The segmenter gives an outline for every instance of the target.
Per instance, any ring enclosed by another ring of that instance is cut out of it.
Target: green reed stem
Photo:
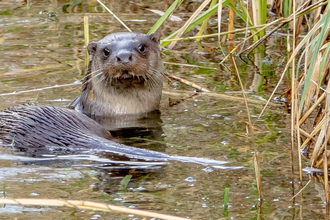
[[[229,194],[229,188],[225,188],[224,197],[224,207],[227,208],[228,208]]]

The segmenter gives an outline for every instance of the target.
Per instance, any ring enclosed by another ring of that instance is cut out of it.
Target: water
[[[69,156],[58,158],[48,154],[42,159],[28,158],[23,154],[13,154],[9,148],[1,148],[0,165],[0,183],[6,185],[6,196],[12,198],[69,199],[108,203],[196,219],[219,219],[223,218],[246,219],[258,218],[271,219],[293,219],[297,218],[314,219],[323,218],[324,209],[324,196],[321,183],[317,178],[296,199],[290,200],[299,189],[296,173],[294,186],[291,182],[289,114],[281,103],[273,102],[262,118],[255,123],[253,138],[246,128],[248,120],[245,106],[235,72],[231,72],[217,65],[224,57],[214,40],[210,39],[203,43],[204,48],[201,53],[194,42],[178,43],[172,51],[163,50],[163,58],[169,72],[207,88],[213,92],[196,95],[191,87],[174,81],[166,83],[161,104],[162,129],[158,136],[130,137],[121,138],[122,142],[133,146],[144,147],[172,155],[200,157],[229,162],[222,166],[207,166],[191,163],[174,162],[153,164],[136,162],[125,166],[116,165],[108,166],[106,158],[94,156]],[[83,15],[89,15],[91,41],[98,41],[109,32],[126,31],[112,16],[103,12],[96,2],[90,3],[84,2],[74,7],[72,2],[68,3],[54,1],[50,2],[12,1],[6,0],[0,3],[0,109],[19,104],[35,102],[48,105],[65,106],[80,93],[80,85],[71,85],[83,77],[84,67]],[[255,121],[280,74],[280,66],[285,56],[285,46],[283,38],[269,40],[264,60],[268,67],[257,69],[250,63],[236,59],[248,97],[250,113],[253,121]],[[74,218],[93,219],[133,219],[137,216],[51,207],[22,207],[6,205],[0,208],[2,219],[70,219]],[[164,11],[168,6],[163,2],[149,1],[113,1],[105,3],[133,30],[146,33],[160,16],[149,11],[147,7]],[[258,195],[253,166],[253,154],[259,152],[264,200],[260,206]],[[185,20],[199,4],[195,2],[182,5],[176,15]],[[159,33],[164,37],[181,26],[183,22],[168,22]],[[126,191],[120,191],[120,181],[127,174],[133,175]],[[229,210],[223,209],[223,195],[225,188],[229,188]],[[208,68],[197,68],[190,65],[199,65]],[[12,92],[20,93],[16,95],[3,95]],[[230,60],[224,63],[231,69]],[[309,177],[304,173],[305,184]],[[42,89],[29,92],[23,92],[32,89]],[[211,24],[209,28],[215,28],[216,24]],[[229,50],[225,44],[225,53]],[[71,84],[63,87],[54,86]],[[190,64],[185,66],[179,64]]]

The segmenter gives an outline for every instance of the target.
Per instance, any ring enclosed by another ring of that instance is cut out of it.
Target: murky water
[[[324,208],[322,189],[316,181],[305,189],[303,195],[291,200],[292,196],[299,190],[296,177],[295,185],[291,185],[290,144],[289,116],[282,104],[273,103],[265,115],[255,123],[254,138],[247,134],[246,127],[248,121],[245,104],[240,94],[233,91],[241,91],[235,74],[222,68],[217,64],[224,57],[214,41],[210,40],[203,43],[204,51],[199,53],[195,42],[178,43],[172,51],[164,51],[164,61],[171,64],[166,64],[167,71],[210,89],[212,93],[195,95],[191,87],[172,81],[165,86],[161,107],[162,128],[159,136],[128,137],[122,138],[122,142],[135,146],[144,147],[174,155],[202,157],[229,162],[222,166],[205,166],[189,163],[171,162],[167,165],[136,164],[129,166],[106,166],[105,158],[95,157],[67,157],[38,160],[21,155],[13,154],[10,149],[2,148],[0,158],[0,183],[6,185],[6,196],[13,198],[58,198],[102,202],[197,219],[220,219],[224,218],[245,219],[293,219],[297,218],[314,219],[323,218]],[[35,102],[50,105],[65,106],[79,94],[80,85],[72,85],[53,88],[57,85],[72,84],[83,77],[84,68],[83,15],[89,15],[91,41],[97,41],[109,33],[126,30],[110,15],[103,12],[96,2],[85,2],[74,7],[72,2],[14,1],[5,0],[0,2],[0,109],[19,104]],[[284,56],[284,39],[270,39],[263,64],[273,63],[261,75],[250,62],[245,63],[237,59],[240,71],[246,91],[255,91],[248,94],[251,117],[255,121],[278,77]],[[0,208],[1,219],[89,219],[134,219],[137,217],[118,214],[49,207],[24,207],[7,205]],[[146,33],[159,16],[149,11],[148,8],[164,10],[169,6],[165,2],[149,1],[112,1],[106,4],[134,31]],[[262,177],[264,201],[260,207],[253,165],[253,155],[257,150],[259,154]],[[193,2],[184,4],[176,15],[185,19],[198,3]],[[170,33],[183,24],[179,22],[169,22],[161,31],[163,37]],[[120,191],[120,181],[127,174],[134,175],[126,191]],[[228,210],[223,209],[223,194],[226,187],[230,189],[229,200],[230,206]],[[51,87],[47,89],[25,92],[15,95],[8,93]],[[179,65],[186,64],[203,66],[203,68]],[[230,69],[231,65],[229,61],[225,63]],[[304,173],[304,178],[308,181],[308,176]]]

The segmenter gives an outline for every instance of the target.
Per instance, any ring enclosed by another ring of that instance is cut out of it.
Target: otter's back
[[[23,150],[34,155],[39,155],[53,153],[57,155],[66,154],[72,151],[75,153],[86,152],[91,153],[100,152],[104,152],[119,156],[119,159],[123,157],[132,158],[135,160],[160,161],[176,160],[176,161],[197,163],[207,165],[220,165],[224,162],[200,158],[176,156],[171,156],[163,153],[122,145],[106,139],[111,135],[101,125],[84,115],[66,108],[28,104],[24,105],[15,106],[0,112],[0,140],[2,144],[9,145],[13,142],[15,147]]]
[[[90,140],[91,136],[96,136],[106,138],[110,138],[109,132],[96,122],[84,115],[76,112],[70,109],[59,107],[46,106],[30,104],[15,106],[1,112],[0,113],[0,138],[6,145],[14,143],[15,147],[21,148],[32,147],[36,148],[46,146],[71,147],[83,145],[82,143],[86,144],[86,140]]]

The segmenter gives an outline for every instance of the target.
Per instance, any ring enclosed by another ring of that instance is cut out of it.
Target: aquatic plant
[[[329,77],[330,71],[329,58],[330,45],[328,41],[329,32],[330,16],[328,1],[311,2],[306,0],[284,0],[275,2],[267,7],[277,13],[278,18],[266,23],[267,9],[266,1],[258,0],[247,1],[246,4],[239,0],[235,6],[235,1],[224,0],[215,4],[215,1],[203,1],[200,6],[191,16],[181,28],[171,34],[162,41],[162,46],[172,49],[177,41],[188,40],[200,40],[207,37],[226,36],[231,40],[234,33],[245,33],[246,37],[232,49],[219,63],[223,65],[225,60],[231,59],[232,65],[236,67],[234,55],[248,55],[255,50],[259,50],[259,57],[255,54],[255,64],[260,67],[261,73],[269,71],[263,61],[265,57],[263,42],[272,34],[282,29],[292,31],[293,35],[287,34],[287,60],[277,85],[264,108],[258,118],[263,114],[285,76],[289,76],[291,80],[290,88],[284,96],[290,99],[292,148],[291,147],[292,163],[296,154],[298,156],[300,175],[300,182],[302,179],[301,151],[304,149],[309,152],[308,157],[312,167],[322,169],[327,177],[329,164],[328,158],[329,152],[327,148],[330,138],[329,120],[330,116],[330,85]],[[218,32],[204,35],[205,27],[210,18],[217,13],[218,17]],[[220,31],[222,12],[225,7],[230,8],[228,32]],[[246,23],[246,28],[234,29],[233,22],[234,14]],[[200,30],[196,36],[182,37],[187,33],[201,24]],[[260,197],[262,197],[260,176],[258,177],[259,170],[258,163],[255,163],[256,173]],[[253,123],[249,116],[249,129],[253,134]],[[171,6],[170,14],[179,6],[179,2],[175,1],[176,6]],[[307,31],[303,37],[299,36],[302,26]],[[165,21],[169,14],[160,19],[157,28],[160,23]],[[255,40],[252,44],[244,46],[251,39]],[[202,11],[210,2],[210,7],[207,11]],[[243,84],[239,81],[245,100]],[[238,76],[236,79],[240,80],[239,71],[234,68]],[[152,32],[157,30],[153,27]],[[249,112],[247,103],[247,112]]]

